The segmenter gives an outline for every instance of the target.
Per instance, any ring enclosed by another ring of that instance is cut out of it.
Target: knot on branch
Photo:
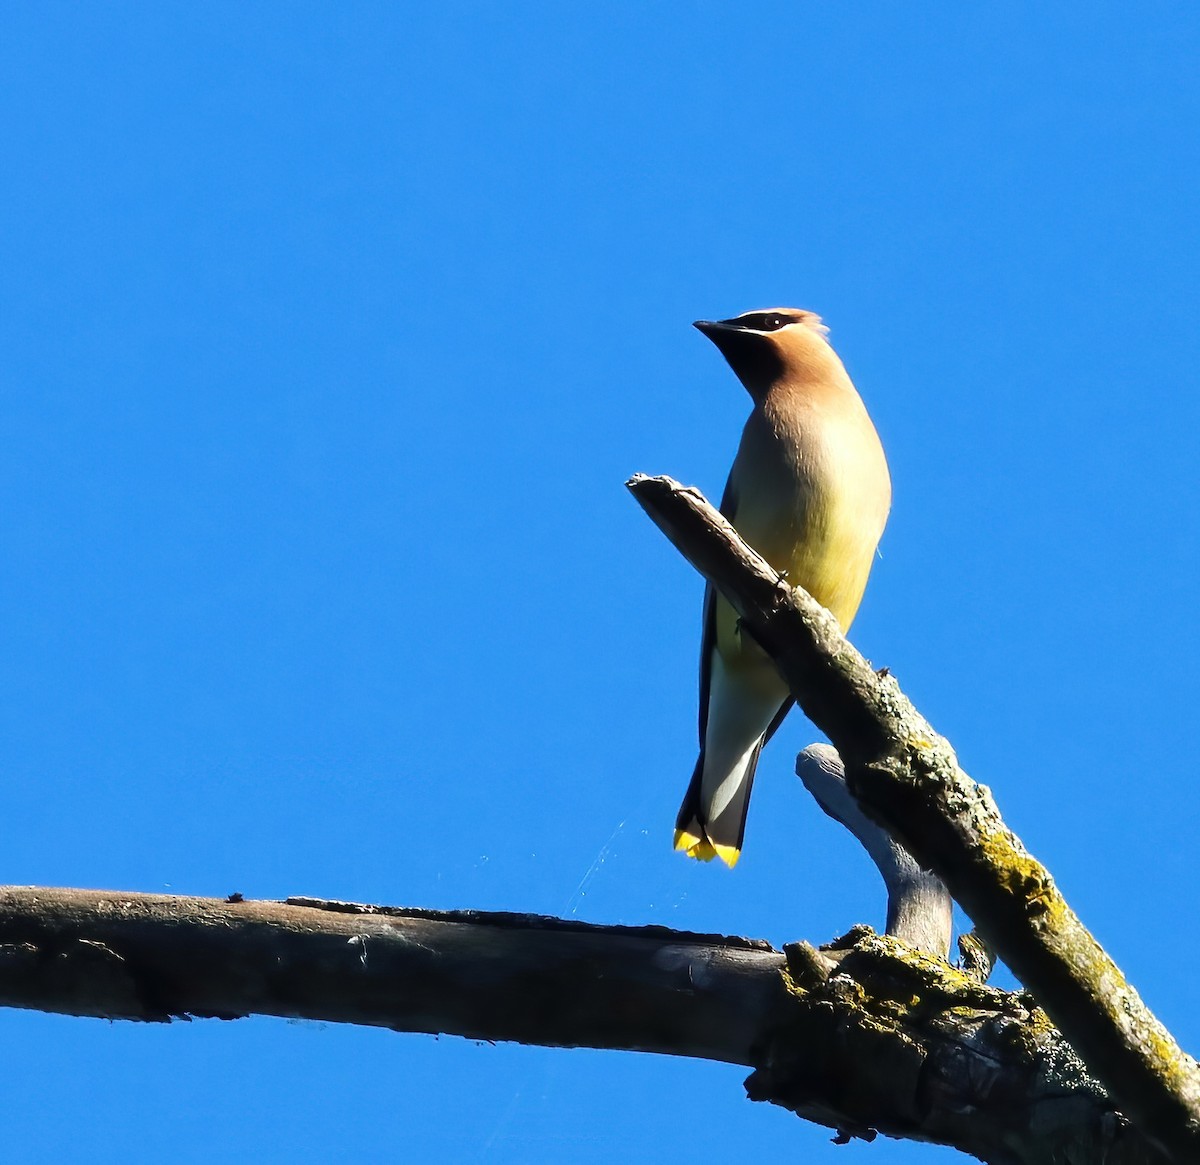
[[[1071,1161],[1064,1147],[1078,1148],[1080,1126],[1105,1139],[1104,1152],[1117,1152],[1128,1140],[1128,1130],[1109,1099],[1045,1015],[1027,995],[1004,992],[897,939],[859,927],[828,949],[797,942],[784,947],[788,1007],[763,1048],[756,1071],[745,1082],[750,1099],[772,1102],[837,1131],[839,1138],[870,1138],[878,1131],[890,1136],[941,1140],[969,1151],[996,1145],[1004,1135],[1027,1143],[1013,1161]],[[863,1113],[873,1114],[869,1128],[860,1122]],[[1088,1140],[1091,1153],[1101,1142]]]

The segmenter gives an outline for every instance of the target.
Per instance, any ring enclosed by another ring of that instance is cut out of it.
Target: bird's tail
[[[706,861],[718,857],[731,869],[740,857],[751,790],[763,739],[759,738],[755,745],[717,785],[710,796],[704,796],[705,749],[702,749],[677,818],[674,839],[674,848],[695,859]]]

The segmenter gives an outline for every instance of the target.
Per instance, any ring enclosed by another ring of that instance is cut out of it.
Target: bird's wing
[[[789,695],[783,703],[768,727],[763,738],[763,744],[769,742],[788,714],[795,703],[794,697]]]
[[[715,616],[717,592],[711,582],[706,582],[702,612],[702,633],[700,651],[699,684],[699,740],[702,750],[706,739],[711,682],[711,661],[715,643],[716,629]],[[719,512],[733,524],[735,520],[737,500],[732,484],[732,475],[725,485]]]
[[[706,739],[709,703],[711,692],[711,679],[712,653],[715,647],[716,625],[716,588],[710,583],[706,583],[702,613],[702,633],[700,653],[699,687],[699,739],[702,750]],[[720,505],[720,513],[735,525],[737,498],[730,479],[726,484]],[[789,696],[784,702],[766,730],[763,740],[764,744],[770,740],[785,718],[794,704],[794,699]]]

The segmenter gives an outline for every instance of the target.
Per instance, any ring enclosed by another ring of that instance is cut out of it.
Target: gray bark
[[[921,867],[908,851],[861,811],[846,785],[843,764],[835,749],[828,745],[814,744],[802,750],[797,759],[796,773],[823,810],[846,827],[860,842],[880,872],[887,892],[886,933],[901,940],[913,949],[948,960],[952,931],[952,899],[941,880]]]
[[[1200,1074],[1064,900],[1046,869],[1032,857],[1004,823],[989,790],[963,773],[951,747],[918,713],[890,674],[877,672],[842,636],[834,618],[801,588],[794,588],[740,538],[729,523],[696,491],[667,478],[637,475],[627,484],[642,507],[693,566],[719,589],[740,615],[743,626],[774,659],[802,710],[831,740],[845,764],[847,783],[859,806],[944,883],[983,936],[1036,997],[1085,1062],[1145,1134],[1154,1137],[1180,1165],[1200,1162]]]
[[[1127,1123],[1031,999],[990,989],[946,965],[862,928],[838,949],[819,951],[801,942],[779,953],[760,941],[673,932],[662,927],[606,927],[526,915],[379,908],[301,898],[275,903],[74,890],[12,887],[0,890],[0,1005],[104,1018],[158,1021],[195,1017],[228,1019],[260,1014],[538,1044],[635,1050],[705,1058],[752,1067],[747,1092],[838,1130],[842,1137],[891,1135],[951,1145],[993,1165],[1162,1165],[1158,1152]]]

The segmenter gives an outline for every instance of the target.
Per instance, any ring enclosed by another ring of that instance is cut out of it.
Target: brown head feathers
[[[758,401],[770,385],[789,375],[799,374],[803,380],[826,373],[828,364],[838,362],[825,338],[828,330],[815,313],[796,308],[770,308],[748,312],[728,319],[715,321],[696,321],[694,326],[715,344],[753,398]]]

